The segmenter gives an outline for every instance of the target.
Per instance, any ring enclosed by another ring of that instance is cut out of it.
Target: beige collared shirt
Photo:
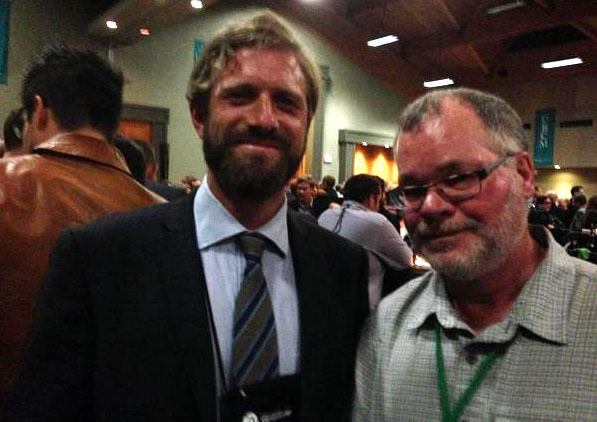
[[[441,421],[435,354],[434,326],[439,322],[442,328],[442,339],[447,381],[452,406],[470,382],[484,355],[498,347],[502,353],[465,410],[461,420],[490,421],[530,421],[597,420],[597,266],[572,258],[552,238],[546,230],[532,235],[548,248],[546,257],[529,280],[506,318],[475,336],[467,325],[461,321],[450,305],[441,277],[433,271],[407,285],[382,301],[376,313],[372,315],[364,329],[358,355],[356,375],[356,395],[353,415],[355,421]]]

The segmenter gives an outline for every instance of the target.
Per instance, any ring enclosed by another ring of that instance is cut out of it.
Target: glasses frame
[[[444,199],[451,202],[459,202],[473,197],[481,192],[482,185],[482,181],[487,178],[508,159],[515,157],[518,153],[510,152],[503,157],[494,162],[474,171],[464,173],[454,174],[435,182],[421,185],[410,185],[402,187],[397,187],[396,192],[404,209],[420,209],[431,188],[436,187],[437,192]],[[463,192],[463,196],[446,195],[445,191],[447,182],[462,177],[476,175],[478,182],[478,189],[467,193]],[[404,192],[410,190],[414,190],[425,189],[421,196],[420,201],[416,201],[413,206],[412,201],[407,200]]]

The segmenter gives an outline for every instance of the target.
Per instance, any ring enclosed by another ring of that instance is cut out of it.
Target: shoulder
[[[339,254],[346,252],[353,254],[358,253],[364,253],[364,249],[359,245],[345,238],[340,236],[321,226],[317,222],[312,219],[308,220],[300,216],[300,214],[293,211],[289,211],[289,224],[290,234],[310,243],[316,244],[320,247],[326,248],[335,251]],[[321,216],[323,217],[328,211]]]
[[[151,205],[131,211],[114,213],[78,227],[71,230],[73,237],[82,242],[112,245],[122,245],[146,241],[170,230],[171,222],[175,225],[179,225],[188,221],[187,226],[192,230],[192,201],[186,206],[184,198],[183,200],[166,203],[160,203]],[[152,245],[145,245],[145,247],[152,247]]]

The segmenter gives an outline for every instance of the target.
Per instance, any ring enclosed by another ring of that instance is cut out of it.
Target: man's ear
[[[33,113],[30,119],[29,123],[34,125],[35,129],[42,131],[48,126],[51,116],[51,112],[48,107],[44,104],[43,99],[38,95],[34,95],[34,106]]]
[[[190,106],[190,112],[193,125],[196,131],[200,138],[203,138],[204,133],[205,129],[205,123],[201,113],[199,111],[195,106],[191,105]]]
[[[518,175],[522,178],[523,184],[523,192],[527,198],[533,196],[535,191],[534,174],[534,166],[531,159],[529,154],[526,152],[519,152],[516,156],[516,168]]]

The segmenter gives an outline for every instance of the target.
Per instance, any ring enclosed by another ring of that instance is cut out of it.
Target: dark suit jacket
[[[10,420],[106,420],[215,421],[215,378],[214,359],[206,309],[206,290],[200,255],[197,246],[192,210],[192,198],[182,200],[120,215],[65,232],[56,245],[49,274],[38,307],[25,364],[9,402],[7,414]],[[288,219],[290,243],[296,276],[300,318],[300,356],[302,420],[344,420],[349,418],[353,388],[353,367],[360,328],[367,312],[367,255],[359,247],[291,214]]]

